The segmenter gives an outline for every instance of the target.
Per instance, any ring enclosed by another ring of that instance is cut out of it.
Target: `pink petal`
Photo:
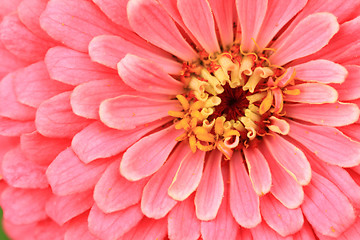
[[[189,147],[187,143],[180,143],[178,147],[176,148],[162,167],[151,177],[149,181],[146,185],[143,192],[141,203],[141,208],[143,213],[148,217],[158,219],[163,217],[178,203],[168,195],[168,189],[170,186],[178,168],[179,168],[181,161],[187,156],[190,151]]]
[[[4,45],[0,42],[0,59],[2,59],[2,62],[0,66],[0,79],[2,78],[9,73],[16,70],[17,69],[24,67],[29,64],[28,63],[28,62],[24,60],[20,59],[6,49]]]
[[[113,70],[100,65],[91,61],[91,60],[87,54],[82,53],[72,50],[68,48],[58,46],[49,50],[46,55],[45,62],[51,78],[67,84],[74,85],[78,85],[82,83],[87,82],[94,80],[106,79],[110,78],[111,79],[116,78],[117,73]]]
[[[17,73],[14,80],[15,86],[15,91],[17,96],[17,100],[22,103],[29,106],[37,108],[44,101],[52,97],[65,91],[72,90],[72,86],[67,85],[57,81],[51,80],[45,65],[42,61],[31,65],[23,69]],[[26,79],[26,81],[23,80]]]
[[[339,29],[339,25],[335,16],[329,13],[317,13],[304,18],[284,40],[280,46],[275,43],[273,47],[278,50],[269,58],[272,64],[283,65],[295,59],[309,55],[319,50],[329,43],[330,40]],[[303,42],[307,42],[309,44],[304,45]],[[308,41],[308,39],[312,39],[312,41]]]
[[[184,85],[180,81],[176,80],[166,73],[162,68],[162,67],[154,62],[149,61],[143,58],[138,57],[134,55],[127,54],[118,64],[118,71],[120,76],[125,83],[131,87],[141,92],[145,92],[152,93],[168,95],[176,95],[184,92]]]
[[[176,100],[161,100],[137,96],[125,95],[106,100],[101,103],[100,108],[100,118],[103,123],[109,127],[121,130],[128,130],[133,129],[137,127],[154,121],[169,116],[168,113],[169,110],[174,110],[176,111],[181,109],[180,103]]]
[[[284,108],[287,117],[301,120],[319,125],[332,126],[342,126],[349,125],[356,122],[359,119],[360,111],[356,104],[348,103],[331,103],[329,104],[323,104],[319,105],[311,104],[284,104]]]
[[[0,3],[2,7],[0,9],[0,19],[1,21],[2,17],[8,15],[8,14],[13,12],[16,11],[17,7],[21,2],[23,0],[12,0],[14,1],[1,0]]]
[[[183,159],[170,187],[169,186],[168,192],[169,196],[178,201],[182,201],[186,199],[195,191],[199,184],[202,176],[205,157],[205,152],[201,151],[197,151],[196,153],[189,152],[187,156]]]
[[[19,147],[14,148],[7,152],[2,160],[2,175],[4,179],[10,186],[20,188],[47,188],[48,186],[46,175],[45,176],[46,167],[41,166],[34,163],[25,158]]]
[[[1,196],[1,202],[4,213],[4,219],[17,224],[27,224],[42,220],[47,218],[45,210],[45,205],[47,201],[51,195],[50,189],[33,189],[35,190],[27,189],[22,189],[9,187],[5,189]]]
[[[353,124],[351,125],[338,128],[339,130],[349,137],[356,141],[360,142],[360,126],[357,122],[357,124]]]
[[[78,217],[71,221],[71,223],[67,229],[64,238],[64,240],[71,240],[75,239],[80,240],[95,240],[99,239],[97,238],[89,232],[88,226],[87,215],[88,214],[82,214],[82,215]]]
[[[75,115],[72,111],[70,103],[70,98],[71,92],[64,92],[43,102],[37,110],[35,122],[38,132],[45,136],[50,137],[72,137],[79,131],[91,123],[91,121],[80,117]]]
[[[170,74],[178,74],[181,70],[182,67],[180,63],[176,62],[170,54],[154,46],[147,42],[143,39],[139,37],[130,39],[126,39],[119,36],[102,35],[94,38],[92,40],[89,44],[89,54],[92,60],[99,63],[111,68],[116,69],[117,67],[117,63],[127,54],[133,54],[147,59],[155,62],[162,66],[163,69]]]
[[[254,227],[261,222],[261,218],[259,206],[259,198],[254,189],[244,165],[244,161],[240,152],[236,151],[231,159],[230,164],[230,207],[232,214],[237,222],[243,227],[250,228]]]
[[[52,221],[48,219],[46,219],[46,220],[38,222],[38,223],[35,228],[31,229],[34,231],[34,239],[47,239],[60,240],[64,239],[64,228],[61,228],[59,225]]]
[[[5,17],[4,18],[0,26],[0,39],[6,48],[7,49],[16,56],[23,60],[28,61],[34,62],[42,60],[47,50],[55,44],[53,42],[42,39],[35,35],[21,23],[17,15],[13,14]]]
[[[114,78],[112,79],[96,80],[84,83],[77,86],[73,91],[71,95],[71,105],[74,113],[85,118],[99,119],[99,107],[101,102],[106,99],[115,97],[120,95],[131,94],[136,95],[136,91],[132,89],[125,84],[118,78]]]
[[[200,222],[197,218],[195,212],[194,199],[194,195],[191,195],[190,197],[176,205],[168,215],[168,234],[170,239],[179,240],[195,240],[199,239],[200,235]]]
[[[294,209],[289,209],[287,208],[271,195],[267,194],[261,198],[261,204],[260,202],[261,212],[262,216],[268,225],[283,237],[293,234],[299,231],[303,227],[304,219],[300,208]]]
[[[165,50],[186,61],[194,60],[198,58],[195,52],[184,39],[172,20],[156,1],[152,0],[130,0],[127,6],[129,22],[134,31],[146,40],[155,45]]]
[[[41,27],[53,38],[61,42],[67,46],[76,50],[84,52],[87,52],[89,42],[94,37],[98,35],[109,34],[122,34],[122,31],[120,27],[110,21],[97,7],[97,6],[90,1],[82,0],[75,1],[69,0],[52,0],[47,5],[46,10],[41,14],[40,21]]]
[[[234,1],[220,0],[208,0],[208,2],[209,2],[217,24],[221,41],[223,48],[225,48],[232,45],[234,36],[233,31],[233,24],[234,12],[233,10],[235,6]]]
[[[275,134],[264,139],[265,143],[269,151],[277,162],[301,185],[306,185],[310,182],[311,178],[311,168],[309,163],[306,157],[302,151],[294,145],[286,140],[282,137],[276,134]],[[292,130],[290,127],[290,131]]]
[[[0,147],[1,145],[0,152],[0,159],[4,160],[3,159],[4,155],[7,154],[8,151],[13,149],[17,147],[19,144],[19,139],[18,137],[14,137],[0,136]],[[0,196],[3,189],[7,184],[3,181],[0,181]],[[2,175],[2,170],[0,166],[0,175]]]
[[[131,182],[126,179],[120,175],[119,171],[120,159],[115,161],[110,165],[108,167],[99,180],[96,185],[94,191],[94,199],[98,207],[105,213],[109,213],[125,209],[126,208],[139,202],[141,198],[142,192],[143,189],[148,180],[147,178],[135,182]]]
[[[316,104],[328,103],[332,103],[336,102],[338,98],[338,94],[336,90],[333,88],[327,85],[318,83],[306,83],[302,84],[298,84],[293,86],[287,87],[287,90],[293,90],[297,89],[301,91],[299,95],[291,95],[285,94],[284,96],[284,100],[290,102],[296,102]]]
[[[346,78],[345,82],[341,84],[333,84],[332,86],[338,91],[339,95],[339,100],[342,101],[354,100],[355,99],[360,98],[360,85],[358,79],[359,79],[360,71],[360,66],[351,65],[346,67],[347,70],[349,74]]]
[[[268,149],[264,146],[265,147],[261,147],[261,151],[266,158],[267,161],[271,170],[272,180],[273,184],[271,188],[271,192],[274,196],[276,198],[286,207],[290,209],[294,209],[299,207],[302,203],[304,198],[304,194],[302,186],[298,183],[295,180],[273,157]]]
[[[26,156],[26,158],[35,163],[41,165],[47,165],[51,163],[59,153],[66,149],[70,144],[70,140],[62,138],[48,138],[43,136],[36,131],[31,133],[21,135],[20,140],[20,145],[22,153]]]
[[[259,33],[265,17],[268,6],[268,0],[236,0],[237,9],[238,17],[240,22],[241,28],[241,41],[242,49],[246,52],[250,52],[254,50],[255,44],[254,40],[258,38]]]
[[[311,126],[294,122],[294,121],[287,120],[290,125],[290,129],[289,136],[295,139],[316,155],[323,161],[330,164],[335,165],[342,167],[350,167],[358,165],[360,162],[360,143],[352,141],[335,128],[323,126]]]
[[[120,240],[137,240],[158,239],[163,239],[166,237],[167,233],[167,223],[166,225],[167,218],[164,218],[157,220],[147,218],[143,218],[136,227],[135,227],[124,235]]]
[[[335,239],[340,240],[350,240],[354,239],[354,240],[360,236],[360,222],[359,217],[357,217],[356,222],[344,232],[338,237]],[[320,240],[334,240],[335,238],[325,236],[319,233],[317,233],[317,237],[318,236]]]
[[[207,53],[211,54],[216,52],[220,52],[220,50],[215,30],[215,23],[212,15],[211,10],[209,3],[205,0],[191,1],[193,0],[177,0],[177,6],[181,16],[186,26],[191,32]],[[193,20],[196,19],[196,21]]]
[[[253,239],[260,240],[291,240],[293,239],[292,236],[284,237],[280,236],[278,233],[273,230],[263,221],[264,222],[262,222],[254,228],[250,229],[253,237]]]
[[[315,173],[313,173],[311,184],[305,187],[305,199],[302,205],[302,209],[305,216],[315,230],[327,236],[337,237],[349,227],[356,219],[353,207],[348,200],[339,190],[336,186],[326,179]]]
[[[49,36],[40,26],[40,24],[39,19],[41,14],[45,9],[48,1],[46,0],[23,0],[19,5],[17,9],[18,14],[21,21],[27,28],[37,36],[45,40],[50,41],[54,41]]]
[[[62,225],[77,216],[91,208],[94,202],[92,196],[92,191],[87,191],[85,192],[77,193],[65,196],[58,196],[54,195],[47,201],[46,206],[46,212],[48,216],[58,224]]]
[[[182,134],[182,130],[176,130],[172,124],[170,127],[154,133],[143,138],[137,142],[125,151],[120,167],[120,171],[122,175],[126,178],[131,181],[136,181],[153,174],[161,167],[168,157],[177,143],[176,137]]]
[[[256,193],[260,196],[261,196],[269,192],[271,187],[272,182],[270,170],[267,162],[265,157],[262,154],[257,148],[247,148],[249,149],[244,149],[244,153],[250,179],[252,183],[254,189]]]
[[[91,209],[88,220],[89,227],[89,231],[101,239],[105,240],[109,240],[118,239],[132,228],[138,224],[143,217],[139,205],[135,205],[124,210],[112,213],[106,214],[101,211],[95,204]]]
[[[327,60],[314,60],[301,64],[293,66],[296,71],[296,78],[309,82],[328,83],[343,83],[348,73],[347,69],[341,65]]]
[[[303,227],[302,227],[300,231],[293,235],[294,240],[311,240],[316,239],[314,235],[313,229],[312,228],[307,221],[304,221]]]
[[[100,160],[84,165],[86,164],[82,163],[71,149],[72,148],[68,148],[60,153],[57,157],[49,166],[46,172],[49,183],[51,186],[54,193],[62,196],[72,194],[79,192],[88,190],[94,187],[97,182],[106,168],[111,162],[109,159]]]
[[[207,221],[212,220],[216,217],[221,204],[224,192],[224,183],[221,171],[222,153],[218,151],[214,150],[210,154],[206,160],[204,172],[199,185],[196,192],[195,199],[196,214],[197,218],[203,221]]]
[[[116,155],[125,150],[134,143],[149,132],[166,123],[170,119],[163,119],[141,127],[131,130],[120,131],[115,129],[108,128],[99,122],[95,122],[91,124],[75,135],[73,139],[71,144],[73,149],[76,154],[84,163],[88,163],[96,159],[110,157]]]
[[[21,134],[28,133],[35,131],[35,126],[34,121],[18,121],[6,118],[0,117],[0,134],[4,136],[20,136]]]
[[[225,239],[234,240],[239,239],[240,231],[239,226],[233,217],[231,213],[229,201],[229,183],[230,179],[228,165],[224,165],[222,168],[222,171],[225,184],[224,189],[224,195],[216,218],[210,221],[201,221],[201,233],[204,240],[221,239]]]
[[[25,105],[18,102],[15,90],[15,80],[21,72],[21,68],[20,70],[11,73],[6,76],[1,80],[0,85],[0,96],[1,100],[0,105],[0,115],[4,117],[10,118],[16,120],[26,121],[30,120],[34,120],[35,116],[36,109]]]
[[[129,0],[111,1],[113,0],[93,0],[94,3],[98,5],[101,10],[115,23],[121,26],[131,30],[127,16],[126,7]]]
[[[262,25],[256,40],[257,44],[262,48],[266,47],[269,43],[285,24],[286,24],[307,4],[307,0],[294,1],[280,0],[282,1],[276,0],[269,0],[267,9],[265,17]]]

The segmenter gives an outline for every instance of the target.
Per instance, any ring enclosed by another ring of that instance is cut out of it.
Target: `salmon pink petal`
[[[75,115],[72,111],[70,103],[70,98],[71,92],[64,92],[49,99],[45,101],[41,104],[37,110],[36,115],[35,122],[38,132],[45,136],[50,137],[72,137],[79,131],[91,123],[91,121],[80,117]]]
[[[1,20],[3,16],[7,15],[12,12],[16,11],[17,7],[22,1],[23,0],[6,1],[8,0],[1,0],[0,3],[2,7],[0,10],[0,18]]]
[[[270,56],[269,60],[274,64],[279,65],[283,65],[295,59],[303,57],[311,54],[319,50],[329,43],[330,40],[339,29],[339,25],[335,16],[329,13],[316,13],[304,18],[284,40],[280,46],[276,44],[272,47],[278,50],[274,54]],[[308,42],[308,44],[304,45],[303,42]]]
[[[253,239],[260,240],[290,240],[294,239],[291,237],[293,236],[283,237],[276,232],[272,229],[263,221],[254,228],[252,228],[250,229],[253,237]]]
[[[252,183],[254,189],[256,193],[260,196],[261,196],[269,192],[271,187],[272,182],[270,170],[267,162],[265,157],[262,154],[257,148],[247,148],[249,149],[244,149],[244,153],[246,161],[248,168],[250,179]]]
[[[220,0],[208,0],[208,2],[209,2],[217,24],[221,41],[223,48],[225,48],[233,43],[234,34],[233,33],[233,25],[234,13],[233,9],[235,8],[234,1]]]
[[[19,5],[17,9],[18,14],[21,21],[27,28],[37,36],[38,36],[43,39],[49,41],[54,41],[40,26],[39,18],[41,14],[45,9],[48,1],[46,0],[23,0]]]
[[[338,97],[338,95],[337,91],[333,88],[327,85],[318,83],[306,83],[302,84],[299,84],[292,86],[287,87],[287,90],[294,90],[298,89],[301,93],[298,95],[293,95],[287,94],[285,93],[284,97],[285,101],[292,102],[297,102],[315,104],[329,103],[333,103],[337,101]]]
[[[360,142],[360,125],[358,124],[353,124],[351,125],[338,128],[339,130],[351,138],[359,142]]]
[[[20,188],[47,188],[48,186],[46,175],[45,176],[46,167],[38,165],[33,162],[28,160],[22,153],[19,147],[12,149],[5,154],[2,160],[2,166],[1,164],[3,178],[9,186]]]
[[[52,0],[47,5],[46,10],[41,14],[40,21],[41,26],[52,38],[57,40],[69,47],[82,52],[87,52],[89,43],[92,38],[98,35],[109,34],[122,34],[123,30],[106,17],[95,4],[90,1],[82,0],[73,1],[71,0]]]
[[[268,194],[260,198],[262,199],[260,204],[262,216],[268,225],[279,234],[284,237],[296,233],[303,227],[304,219],[300,208],[294,209],[289,209],[287,208],[271,195]]]
[[[141,208],[143,213],[148,217],[159,219],[164,217],[178,202],[172,198],[168,194],[168,188],[169,188],[182,160],[189,154],[190,150],[189,146],[185,143],[180,143],[165,163],[150,179],[146,185],[143,192],[141,202]]]
[[[148,136],[144,137],[129,148],[125,152],[122,160],[120,166],[120,171],[122,175],[131,181],[136,181],[153,174],[162,166],[177,143],[176,139],[182,132],[182,130],[176,130],[171,124],[171,126],[160,131],[154,133]]]
[[[268,163],[271,170],[272,180],[273,184],[271,188],[271,192],[274,196],[276,198],[286,207],[290,209],[294,209],[299,207],[302,203],[304,198],[304,194],[302,186],[298,183],[295,180],[273,157],[269,151],[266,147],[261,147],[261,151],[266,158]]]
[[[124,235],[120,240],[137,240],[158,239],[163,239],[166,237],[167,233],[167,223],[166,225],[167,218],[164,218],[157,220],[147,218],[143,218],[136,227],[135,227]]]
[[[205,157],[205,152],[201,151],[197,151],[196,153],[189,152],[187,156],[183,159],[179,168],[175,176],[171,185],[168,190],[168,194],[175,200],[182,201],[186,199],[195,191],[199,184],[202,176]]]
[[[309,163],[306,157],[302,151],[291,143],[286,140],[282,137],[276,134],[273,135],[264,139],[266,146],[274,158],[297,182],[302,185],[306,185],[310,182],[311,178],[311,168]]]
[[[229,184],[230,178],[229,173],[229,169],[228,165],[223,165],[222,170],[223,178],[225,183],[224,190],[224,195],[216,218],[210,221],[201,221],[201,233],[204,240],[221,239],[225,239],[234,240],[239,239],[240,231],[238,224],[233,217],[231,213],[229,201]]]
[[[98,180],[100,179],[101,175],[106,169],[107,165],[111,163],[110,159],[99,160],[85,165],[75,154],[71,149],[72,148],[68,148],[60,153],[56,158],[49,166],[46,172],[47,177],[50,184],[54,193],[62,196],[72,194],[79,192],[88,190],[94,187]]]
[[[35,35],[21,23],[17,15],[16,14],[5,16],[0,25],[0,39],[6,48],[7,49],[16,56],[23,60],[28,61],[34,62],[42,60],[47,50],[53,46],[55,46],[53,42],[42,39]]]
[[[84,83],[77,86],[73,91],[71,95],[71,105],[74,113],[85,118],[99,119],[99,107],[101,102],[106,99],[115,97],[121,95],[127,94],[131,94],[136,95],[136,91],[132,89],[125,84],[117,77],[113,79],[96,80]]]
[[[190,61],[198,58],[196,53],[184,39],[171,18],[162,8],[159,3],[154,0],[130,0],[127,6],[128,17],[130,24],[134,31],[146,40],[155,45],[165,50],[186,61]]]
[[[47,201],[46,206],[46,212],[48,216],[58,224],[62,225],[77,216],[86,211],[92,207],[94,202],[92,196],[92,191],[85,191],[87,192],[76,193],[71,195],[63,196],[58,196],[54,195]]]
[[[258,36],[256,40],[257,44],[259,45],[261,49],[266,47],[269,43],[285,24],[286,24],[307,4],[307,0],[294,1],[280,0],[282,1],[276,0],[268,0],[268,6],[266,14]]]
[[[180,81],[176,80],[169,75],[163,70],[161,66],[155,63],[128,53],[118,64],[118,72],[123,81],[128,85],[133,88],[141,92],[155,93],[159,94],[170,95],[175,95],[179,94],[184,91],[184,85]]]
[[[109,127],[121,130],[128,130],[133,129],[137,127],[154,121],[169,116],[168,113],[169,110],[180,110],[181,106],[177,100],[162,100],[154,99],[138,96],[123,95],[121,96],[106,100],[101,103],[100,108],[100,118],[103,123]]]
[[[197,218],[195,214],[194,199],[194,195],[192,195],[185,200],[177,204],[171,211],[168,216],[168,234],[170,239],[179,240],[195,240],[199,239],[200,235],[200,222]]]
[[[114,69],[118,68],[117,67],[117,63],[127,54],[133,54],[141,57],[155,62],[159,64],[167,73],[172,74],[178,74],[181,70],[181,64],[175,61],[172,56],[168,53],[150,44],[139,37],[131,39],[126,39],[119,36],[101,35],[103,36],[97,36],[90,41],[89,46],[89,54],[92,60],[93,61]]]
[[[319,59],[321,60],[314,60],[301,64],[293,66],[296,71],[296,78],[304,81],[311,82],[326,83],[324,84],[331,83],[343,83],[348,73],[347,69],[341,65],[335,63],[331,61],[325,60]]]
[[[238,223],[243,227],[250,228],[254,227],[261,222],[261,218],[259,206],[259,198],[254,189],[247,173],[244,165],[244,161],[241,154],[237,150],[234,154],[230,162],[230,188],[229,192],[230,196],[229,200],[230,202],[230,208],[233,216]]]
[[[22,153],[26,156],[26,158],[35,163],[41,165],[47,165],[51,163],[59,153],[66,149],[70,144],[70,139],[62,138],[51,138],[45,137],[40,134],[36,131],[31,133],[21,135],[20,140],[20,145]]]
[[[148,180],[147,178],[135,182],[131,182],[126,179],[120,175],[119,171],[120,159],[115,161],[110,165],[108,167],[99,180],[96,185],[94,191],[94,199],[98,207],[105,213],[109,213],[125,209],[126,208],[139,202],[141,198],[142,191],[144,187]]]
[[[35,126],[34,121],[18,121],[6,118],[0,117],[0,134],[4,136],[20,136],[21,134],[28,133],[35,131]]]
[[[51,78],[67,84],[74,85],[78,85],[85,82],[102,79],[115,78],[117,75],[116,71],[105,67],[96,63],[92,62],[88,55],[80,52],[69,49],[64,47],[59,46],[49,50],[46,55],[45,62]]]
[[[304,221],[303,227],[302,227],[300,231],[293,235],[293,239],[296,240],[309,240],[316,239],[312,228],[307,221]]]
[[[305,187],[305,199],[302,205],[302,209],[305,216],[314,229],[324,235],[333,237],[337,237],[349,227],[353,224],[356,218],[354,211],[354,209],[348,200],[335,185],[328,180],[315,173],[313,173],[311,184]]]
[[[349,125],[356,122],[359,119],[360,111],[356,104],[348,103],[331,103],[329,104],[322,104],[318,105],[312,104],[284,104],[284,108],[287,117],[301,120],[319,125],[332,126],[342,126]]]
[[[220,52],[215,30],[215,22],[212,15],[210,6],[207,0],[202,0],[194,1],[190,0],[177,0],[177,6],[181,16],[186,26],[200,43],[207,53],[211,54],[216,52]]]
[[[298,141],[323,161],[330,164],[335,165],[342,167],[350,167],[358,165],[360,162],[360,143],[353,141],[347,137],[338,130],[334,128],[330,127],[322,126],[311,126],[294,122],[294,121],[287,120],[290,125],[290,129],[289,136],[293,138]]]
[[[30,120],[34,120],[35,116],[36,109],[20,103],[18,102],[15,90],[15,80],[21,72],[21,68],[20,70],[11,73],[6,76],[1,80],[0,85],[0,96],[2,100],[0,102],[0,115],[4,117],[11,118],[11,119],[25,121]]]
[[[341,84],[333,84],[332,86],[338,91],[339,95],[339,100],[342,101],[354,100],[355,99],[360,98],[360,84],[358,80],[359,79],[360,71],[360,66],[351,65],[346,67],[346,68],[349,73],[347,77],[345,82]]]
[[[22,68],[29,64],[27,61],[20,59],[6,49],[4,45],[0,41],[0,58],[2,59],[2,63],[0,66],[0,79],[2,78],[9,73],[16,70],[17,69]]]
[[[24,189],[8,187],[3,192],[1,196],[1,202],[4,213],[4,218],[9,221],[19,224],[27,224],[42,220],[47,218],[45,210],[45,205],[47,201],[51,195],[51,189]]]
[[[99,122],[95,122],[91,124],[75,135],[73,139],[71,144],[72,148],[76,154],[84,163],[88,163],[100,158],[104,158],[113,156],[125,150],[134,143],[149,132],[166,123],[170,119],[163,119],[135,129],[129,130],[121,131],[114,129],[109,128],[105,126]]]
[[[112,213],[106,214],[101,211],[95,204],[91,209],[88,220],[89,227],[89,231],[101,239],[105,240],[109,240],[118,239],[132,228],[138,224],[143,217],[139,205],[135,205],[124,210]]]
[[[126,7],[129,0],[111,1],[113,0],[93,0],[94,3],[99,6],[100,9],[115,23],[121,26],[131,30],[131,28],[129,24],[129,22],[126,16],[127,16]]]
[[[215,150],[210,153],[206,161],[205,169],[199,185],[196,192],[195,199],[196,215],[198,219],[205,221],[213,220],[216,216],[220,207],[222,200],[224,192],[224,183],[221,171],[222,152]]]
[[[258,37],[263,21],[265,17],[268,6],[268,0],[236,0],[237,12],[241,27],[241,46],[243,51],[248,52],[252,52],[255,46],[255,42]]]
[[[349,240],[356,239],[359,235],[360,237],[360,221],[358,217],[356,221],[356,222],[344,232],[338,237],[335,239],[340,240]],[[317,232],[317,236],[318,236],[320,240],[334,240],[335,238],[325,236]]]
[[[64,240],[70,240],[74,239],[81,240],[95,240],[99,239],[97,238],[89,232],[88,225],[87,216],[88,218],[87,214],[82,214],[82,215],[73,219],[67,228],[64,238]]]
[[[51,79],[49,75],[46,67],[43,61],[36,63],[31,65],[23,69],[17,74],[14,80],[15,86],[15,91],[17,96],[17,100],[22,103],[29,106],[34,107],[38,107],[44,101],[52,97],[65,91],[72,90],[73,87]],[[26,79],[26,81],[23,80]]]

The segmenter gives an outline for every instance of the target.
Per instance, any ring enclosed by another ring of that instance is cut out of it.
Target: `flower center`
[[[267,50],[256,53],[243,53],[239,44],[234,44],[228,51],[212,56],[202,53],[200,59],[195,62],[183,64],[183,70],[180,76],[181,80],[188,86],[186,93],[176,96],[183,108],[182,112],[169,111],[169,115],[175,117],[175,129],[184,129],[185,133],[178,137],[178,141],[188,140],[191,149],[194,153],[197,149],[204,151],[210,151],[216,148],[222,152],[227,159],[231,158],[233,151],[244,147],[248,147],[263,136],[272,132],[287,134],[286,130],[281,129],[283,112],[283,93],[290,94],[299,94],[299,91],[285,89],[290,84],[294,84],[295,72],[292,68],[286,70],[281,67],[272,65],[267,58],[271,50]]]

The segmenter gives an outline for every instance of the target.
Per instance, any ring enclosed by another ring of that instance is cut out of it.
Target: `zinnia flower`
[[[360,204],[360,123],[359,119],[360,93],[360,39],[360,1],[322,0],[102,0],[32,0],[14,1],[1,1],[0,50],[0,89],[1,193],[0,204],[4,211],[4,227],[12,239],[253,239],[357,239],[360,234],[360,219],[357,214]]]

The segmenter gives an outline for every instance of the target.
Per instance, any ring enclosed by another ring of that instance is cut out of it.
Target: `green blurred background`
[[[9,239],[5,234],[3,231],[2,225],[2,221],[0,221],[0,240],[9,240]],[[1,207],[0,209],[0,220],[2,220],[2,217],[3,213]]]

